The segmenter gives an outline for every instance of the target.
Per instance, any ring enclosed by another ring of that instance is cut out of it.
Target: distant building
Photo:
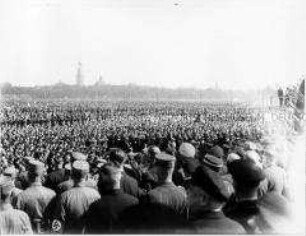
[[[84,84],[84,79],[82,69],[82,63],[80,62],[79,61],[78,66],[76,77],[76,85],[81,86],[85,85]]]
[[[95,84],[95,86],[102,86],[106,85],[106,83],[101,75],[100,75],[98,80]]]

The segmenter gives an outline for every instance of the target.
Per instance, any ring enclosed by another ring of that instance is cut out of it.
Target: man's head
[[[194,146],[192,144],[188,143],[182,143],[179,148],[179,151],[180,157],[185,158],[194,158],[195,156],[196,151]]]
[[[259,166],[253,161],[249,159],[238,159],[240,160],[235,160],[231,162],[228,166],[229,173],[232,175],[234,182],[234,187],[237,193],[240,194],[251,194],[252,192],[256,192],[257,189],[261,181],[265,179],[265,176],[263,171],[261,167]]]
[[[4,203],[6,203],[10,201],[10,199],[11,193],[14,187],[13,183],[11,181],[7,181],[4,177],[0,177],[0,198],[1,204]]]
[[[149,146],[148,149],[148,154],[151,159],[155,159],[157,155],[161,153],[160,149],[156,146],[152,145],[153,146]]]
[[[174,156],[165,153],[161,153],[156,156],[155,165],[157,167],[157,171],[158,181],[161,182],[171,182],[176,160]]]
[[[216,209],[222,206],[227,200],[230,196],[231,192],[229,187],[221,178],[219,174],[204,166],[199,166],[196,170],[192,175],[190,197],[189,199],[191,204],[193,203],[197,205],[200,204],[204,209],[211,210]],[[196,199],[195,194],[199,194],[200,192],[201,197],[199,202],[193,200]]]
[[[246,150],[245,157],[245,158],[250,160],[254,162],[254,163],[260,167],[262,167],[261,159],[259,155],[256,151],[252,150],[248,150],[247,152]]]
[[[11,167],[8,167],[4,170],[3,175],[8,179],[12,181],[14,181],[16,179],[17,175],[17,171],[13,166],[9,166]]]
[[[116,167],[110,164],[105,164],[107,165],[102,166],[100,170],[99,176],[98,187],[100,193],[102,194],[108,191],[110,191],[116,189],[120,189],[120,181],[122,176],[122,172],[121,168]]]
[[[83,161],[76,161],[72,164],[71,177],[71,178],[77,183],[82,181],[86,179],[89,173],[89,164],[87,162]]]
[[[45,164],[41,162],[36,160],[30,160],[27,166],[28,173],[28,177],[30,182],[42,181],[42,177],[46,174],[46,170],[44,165]]]
[[[110,164],[111,164],[117,167],[122,168],[126,161],[128,157],[126,153],[122,150],[118,148],[115,148],[111,150],[109,154],[109,160]]]

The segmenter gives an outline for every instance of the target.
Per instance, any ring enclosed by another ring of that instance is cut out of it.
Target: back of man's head
[[[229,173],[232,175],[234,182],[234,186],[236,191],[245,191],[243,192],[253,191],[258,188],[259,185],[261,181],[265,179],[265,176],[262,168],[253,161],[249,159],[238,159],[240,160],[235,160],[231,162],[228,166]]]
[[[1,203],[7,202],[10,198],[11,193],[14,187],[13,183],[11,181],[7,181],[4,177],[0,177],[0,197]]]
[[[111,164],[105,164],[105,165],[101,167],[100,172],[98,184],[98,188],[100,193],[102,194],[108,191],[110,191],[116,189],[120,189],[120,181],[122,176],[122,172],[121,168],[115,166]]]
[[[89,173],[89,164],[85,161],[76,161],[72,164],[71,177],[73,180],[78,182],[85,179]]]
[[[128,157],[126,153],[122,150],[118,148],[115,148],[111,150],[109,154],[109,162],[115,166],[118,167],[122,167],[125,163],[126,162]]]

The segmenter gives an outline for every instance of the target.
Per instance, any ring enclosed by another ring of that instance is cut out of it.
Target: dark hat
[[[256,163],[249,159],[238,159],[240,160],[235,160],[228,164],[228,168],[229,172],[233,177],[233,178],[237,184],[241,186],[252,187],[257,187],[261,181],[265,179],[265,176],[263,171],[261,167],[256,164]]]
[[[166,153],[161,153],[157,155],[156,156],[156,160],[155,164],[160,167],[166,168],[170,168],[174,167],[176,159],[175,157]]]
[[[44,163],[41,162],[36,160],[30,160],[28,164],[28,172],[33,174],[40,175],[44,173],[45,169]]]
[[[82,153],[78,152],[74,152],[70,155],[72,155],[73,161],[87,161],[87,156]]]
[[[191,184],[197,186],[201,188],[209,195],[216,200],[220,202],[224,202],[227,201],[230,196],[231,192],[229,187],[226,184],[221,177],[217,172],[213,171],[208,168],[204,166],[199,166],[196,170],[192,175],[192,177]]]
[[[109,164],[106,164],[100,168],[100,173],[102,173],[109,176],[112,176],[122,172],[122,169]]]
[[[219,158],[223,158],[224,156],[224,150],[219,146],[217,145],[213,147],[207,152],[210,154],[214,156]]]
[[[206,154],[202,160],[203,164],[204,164],[210,167],[215,168],[221,168],[223,166],[223,162],[222,158],[220,158],[210,154]]]
[[[115,149],[111,149],[109,156],[109,160],[114,163],[119,165],[123,165],[126,161],[128,157],[126,153],[122,150],[118,148],[113,148]]]

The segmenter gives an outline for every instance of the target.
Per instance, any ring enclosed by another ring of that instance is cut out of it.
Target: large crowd
[[[264,113],[261,109],[249,107],[245,104],[197,102],[143,102],[129,101],[113,102],[60,100],[8,101],[1,103],[1,112],[0,189],[1,193],[0,234],[49,233],[197,233],[205,234],[268,233],[286,232],[290,228],[292,196],[286,170],[288,166],[284,162],[282,148],[265,137]],[[278,114],[284,111],[277,109]]]

